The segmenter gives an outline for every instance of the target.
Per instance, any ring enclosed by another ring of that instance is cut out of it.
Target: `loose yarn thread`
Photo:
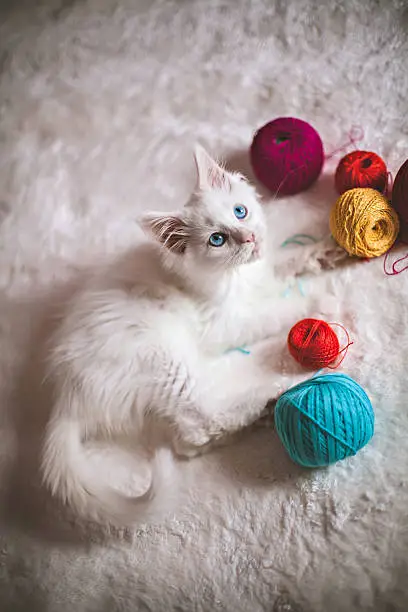
[[[330,229],[335,240],[351,255],[362,257],[376,257],[384,254],[391,248],[397,238],[399,230],[399,222],[398,215],[388,202],[385,197],[375,190],[370,188],[355,188],[344,193],[336,202],[331,212],[330,219]]]
[[[316,243],[318,239],[308,234],[297,233],[299,234],[295,234],[284,241],[280,246],[284,248],[292,244],[303,246],[307,245],[309,240],[312,243]],[[304,283],[298,278],[296,280],[296,285],[298,289],[301,296],[304,297],[306,296],[306,292],[304,287]],[[286,288],[282,295],[283,297],[287,298],[290,294],[293,287],[293,284]]]
[[[240,347],[235,347],[227,350],[226,353],[233,352],[239,352],[242,354],[246,355],[250,355],[252,353],[244,346]]]
[[[299,234],[295,234],[284,241],[280,246],[283,248],[291,244],[297,244],[295,245],[305,246],[307,243],[309,241],[313,243],[317,243],[319,241],[313,236],[308,234],[304,234],[300,233]]]
[[[348,141],[339,147],[335,149],[329,154],[325,156],[325,161],[327,161],[334,157],[339,153],[343,152],[351,145],[357,148],[357,142],[364,140],[364,131],[360,126],[356,125],[352,125],[350,130],[347,135],[348,135]]]
[[[393,249],[390,249],[386,254],[383,261],[383,265],[384,273],[388,276],[393,276],[398,275],[408,269],[408,262],[403,268],[397,269],[398,264],[400,264],[408,259],[408,253],[400,257],[393,262],[391,268],[391,272],[387,268],[387,263]]]
[[[298,277],[293,283],[292,281],[281,294],[282,297],[287,298],[291,295],[292,291],[296,286],[299,292],[299,293],[302,297],[306,297],[307,293],[305,288],[305,284]]]

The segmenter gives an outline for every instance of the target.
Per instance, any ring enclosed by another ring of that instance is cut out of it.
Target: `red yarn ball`
[[[289,195],[298,193],[305,190],[316,181],[322,169],[324,158],[323,144],[319,135],[311,125],[300,119],[289,117],[282,117],[274,120],[261,127],[254,136],[250,150],[251,163],[257,179],[275,195]]]
[[[337,191],[341,194],[353,188],[373,188],[384,194],[387,184],[388,177],[386,164],[376,153],[358,150],[347,154],[340,161],[337,167],[335,175],[335,184]]]
[[[305,367],[314,369],[326,367],[332,363],[340,353],[340,349],[338,337],[329,324],[322,320],[308,318],[300,321],[293,326],[289,333],[287,342],[289,351],[296,361]]]
[[[392,193],[392,205],[399,215],[401,223],[401,236],[404,240],[408,240],[408,158],[400,168],[395,178]]]

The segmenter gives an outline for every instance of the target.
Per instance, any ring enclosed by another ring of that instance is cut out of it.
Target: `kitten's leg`
[[[283,276],[297,276],[308,273],[314,274],[326,269],[332,269],[346,261],[350,256],[345,250],[336,243],[332,236],[329,236],[317,243],[300,248],[293,249],[293,252],[285,262],[283,266]]]
[[[251,355],[245,355],[238,352],[227,354],[201,365],[200,369],[190,370],[177,397],[177,406],[170,408],[171,404],[166,404],[170,411],[166,410],[167,415],[174,427],[174,447],[177,453],[188,456],[200,453],[212,442],[248,426],[259,418],[270,400],[278,397],[284,390],[307,377],[294,362],[285,366],[282,355],[277,348],[276,341],[265,341],[251,348]]]
[[[288,281],[292,278],[308,273],[315,274],[324,269],[330,269],[346,261],[350,256],[330,237],[320,242],[310,246],[294,248],[281,264],[271,265],[266,264],[261,270],[259,277],[251,278],[247,286],[243,285],[238,294],[230,304],[225,305],[223,318],[219,323],[219,327],[230,346],[246,345],[288,330],[302,316],[307,316],[301,311],[305,304],[291,298],[282,300],[288,289]]]

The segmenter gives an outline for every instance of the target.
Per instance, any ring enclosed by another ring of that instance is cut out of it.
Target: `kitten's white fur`
[[[50,356],[50,373],[55,389],[55,402],[46,433],[42,459],[44,482],[78,512],[99,520],[123,524],[146,518],[168,503],[176,478],[171,451],[163,446],[153,452],[150,488],[141,497],[131,498],[107,486],[102,476],[91,471],[87,460],[86,441],[98,435],[113,437],[123,432],[135,432],[135,442],[142,443],[146,421],[166,423],[173,451],[180,455],[191,456],[203,450],[213,441],[253,422],[261,415],[267,403],[284,391],[289,379],[278,367],[275,335],[283,322],[277,306],[280,288],[268,254],[266,227],[263,211],[254,190],[240,174],[226,172],[199,146],[195,154],[198,178],[197,189],[180,214],[147,214],[140,223],[155,240],[134,252],[126,261],[95,277],[88,287],[74,298],[52,341]],[[339,249],[325,243],[299,255],[291,264],[298,271],[319,269],[323,263],[330,264],[339,257]],[[222,232],[228,237],[224,246],[214,247],[208,243],[212,232]],[[241,221],[234,216],[234,207],[242,203],[248,210],[248,216]],[[245,344],[251,347],[251,355],[228,350]]]

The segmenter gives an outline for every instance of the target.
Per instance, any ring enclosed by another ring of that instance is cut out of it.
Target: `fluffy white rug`
[[[172,209],[183,203],[194,183],[192,148],[197,139],[238,168],[248,170],[247,151],[254,129],[278,115],[295,115],[312,122],[322,136],[328,153],[345,140],[351,124],[361,124],[366,135],[361,145],[384,156],[393,174],[407,156],[408,14],[404,0],[343,0],[325,4],[316,0],[157,0],[17,0],[2,3],[0,18],[0,251],[0,482],[2,509],[0,544],[0,610],[37,612],[200,611],[349,612],[353,611],[404,612],[408,609],[408,441],[406,351],[408,347],[408,272],[392,278],[385,277],[380,259],[304,281],[304,297],[295,286],[291,294],[299,303],[299,314],[316,314],[345,324],[355,341],[343,367],[370,392],[376,412],[376,435],[368,447],[353,459],[316,473],[301,470],[289,463],[271,427],[249,431],[233,446],[180,466],[192,489],[182,497],[176,517],[157,527],[147,526],[134,533],[103,532],[95,526],[81,524],[52,503],[38,484],[37,454],[47,399],[41,395],[37,355],[52,319],[53,290],[58,287],[58,299],[67,293],[84,267],[134,245],[142,236],[134,220],[142,209]],[[277,239],[302,231],[318,235],[327,231],[328,210],[334,199],[332,160],[317,185],[304,195],[266,204]]]

